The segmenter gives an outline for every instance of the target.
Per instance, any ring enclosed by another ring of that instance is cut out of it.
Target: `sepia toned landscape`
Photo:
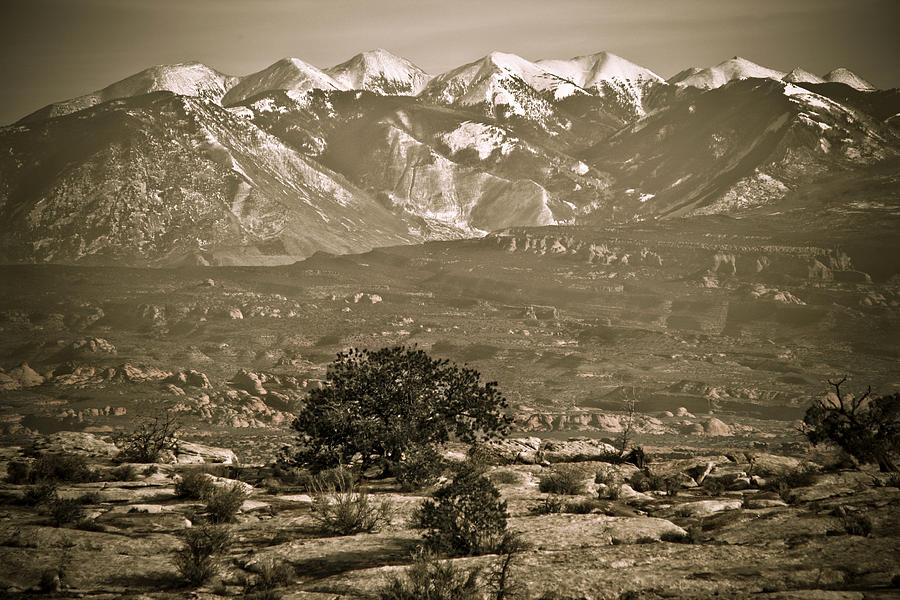
[[[370,50],[323,68],[292,56],[239,76],[194,60],[153,66],[88,93],[40,106],[0,130],[0,596],[12,598],[378,600],[888,599],[900,589],[900,90],[872,85],[850,64],[780,70],[736,55],[708,67],[685,64],[667,77],[588,42],[576,58],[528,58],[499,50],[433,73],[386,49]]]

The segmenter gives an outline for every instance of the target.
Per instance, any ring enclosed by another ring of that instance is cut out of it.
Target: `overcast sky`
[[[9,123],[48,103],[90,92],[152,65],[197,60],[229,74],[242,75],[261,69],[283,57],[294,56],[323,68],[343,61],[360,51],[381,47],[407,58],[432,74],[469,62],[493,50],[512,52],[529,59],[564,58],[608,50],[649,68],[666,78],[689,66],[709,66],[736,55],[785,72],[798,65],[820,75],[837,66],[846,66],[879,87],[900,87],[899,0],[253,0],[0,0],[0,123]]]

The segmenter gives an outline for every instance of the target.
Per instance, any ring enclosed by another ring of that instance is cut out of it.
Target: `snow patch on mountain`
[[[463,149],[474,149],[481,160],[488,158],[494,150],[499,150],[502,156],[507,156],[514,149],[518,139],[514,137],[508,137],[506,132],[498,127],[470,121],[466,121],[454,130],[441,136],[441,140],[449,147],[452,154],[456,154]]]
[[[731,81],[739,79],[760,78],[782,80],[787,74],[757,64],[741,57],[736,56],[715,66],[706,68],[691,68],[683,71],[668,80],[669,83],[682,87],[694,87],[702,89],[712,89],[720,87]]]

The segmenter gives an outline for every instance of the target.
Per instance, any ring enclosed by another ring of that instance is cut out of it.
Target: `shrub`
[[[98,532],[102,532],[107,531],[105,527],[94,519],[83,518],[75,524],[75,528],[83,531]]]
[[[539,489],[541,492],[557,494],[576,495],[584,492],[584,478],[582,473],[576,468],[565,466],[561,466],[541,476],[539,483]]]
[[[828,381],[835,389],[835,393],[815,402],[805,413],[802,431],[813,445],[824,442],[834,444],[861,462],[877,463],[882,472],[897,472],[895,458],[900,448],[900,394],[896,393],[881,397],[871,398],[871,388],[857,397],[842,393],[840,387],[846,380],[845,376],[840,382]]]
[[[114,441],[120,449],[119,459],[127,462],[142,463],[154,463],[158,461],[163,453],[167,451],[175,451],[177,447],[177,437],[179,429],[177,420],[168,411],[163,415],[157,415],[152,418],[141,423],[135,431],[123,435]]]
[[[176,482],[175,487],[175,493],[179,498],[203,500],[206,499],[216,486],[207,474],[199,470],[189,470],[182,475],[181,479]]]
[[[50,502],[54,500],[58,497],[57,486],[56,482],[46,481],[29,488],[25,493],[22,500],[22,504],[29,506],[36,506]]]
[[[216,575],[219,569],[219,561],[218,556],[228,551],[231,545],[231,534],[225,529],[220,527],[203,526],[186,529],[183,535],[184,546],[175,551],[174,561],[181,577],[190,585],[199,586],[204,584]]]
[[[620,476],[616,471],[610,470],[600,471],[595,475],[595,483],[605,485],[605,489],[601,489],[598,493],[600,497],[612,500],[616,500],[620,497],[622,481]]]
[[[493,483],[500,484],[516,485],[522,483],[522,476],[517,472],[509,470],[499,470],[491,473],[488,476]]]
[[[150,464],[144,468],[141,472],[143,476],[148,477],[153,475],[159,472],[159,467],[154,464]]]
[[[442,475],[445,465],[443,457],[430,444],[420,446],[414,446],[405,453],[403,460],[393,467],[393,471],[402,490],[409,491],[422,488],[432,484]]]
[[[110,475],[113,481],[128,482],[137,480],[137,472],[134,466],[130,464],[123,464],[111,471]]]
[[[477,555],[496,551],[503,543],[508,515],[506,503],[500,500],[499,491],[485,476],[470,466],[457,473],[452,482],[435,491],[434,499],[424,501],[417,515],[419,526],[428,530],[424,535],[427,548],[432,551],[452,555]]]
[[[311,482],[313,518],[324,532],[333,535],[352,535],[357,533],[372,532],[389,523],[393,504],[387,499],[377,502],[358,483],[352,473],[344,469],[336,469],[316,475]]]
[[[279,597],[271,593],[278,588],[288,586],[294,581],[295,571],[293,567],[285,563],[270,559],[259,563],[254,567],[255,575],[251,578],[246,578],[243,582],[243,597],[258,600],[262,600],[267,597]]]
[[[723,494],[725,490],[725,484],[720,478],[705,478],[701,487],[704,494],[708,496],[719,496]]]
[[[496,452],[483,443],[472,443],[468,449],[466,455],[466,462],[480,471],[485,471],[490,467],[500,462]]]
[[[564,501],[559,496],[548,496],[542,500],[539,504],[530,508],[530,512],[540,515],[547,514],[555,514],[563,512],[565,505]]]
[[[91,505],[98,504],[102,501],[102,497],[100,493],[96,491],[90,491],[84,493],[77,498],[77,502],[82,505]]]
[[[631,488],[639,492],[646,492],[650,490],[650,481],[646,474],[640,472],[636,472],[629,478],[628,482]]]
[[[31,467],[29,463],[24,461],[12,461],[7,464],[7,471],[6,482],[13,484],[26,484],[32,482],[31,475]]]
[[[85,456],[74,454],[42,454],[32,464],[29,478],[31,482],[49,481],[70,482],[80,483],[98,481],[98,475],[88,464]]]
[[[665,479],[664,484],[666,495],[672,497],[677,496],[680,490],[682,485],[679,476],[673,476]]]
[[[50,515],[54,525],[57,527],[78,521],[84,518],[85,514],[80,502],[76,499],[65,499],[55,498],[48,505]]]
[[[674,543],[680,543],[687,544],[692,543],[691,535],[688,533],[683,534],[676,531],[666,531],[660,534],[660,541]]]
[[[482,571],[478,567],[463,569],[448,561],[438,560],[435,555],[427,551],[421,551],[416,554],[413,563],[402,576],[394,576],[388,584],[377,592],[378,600],[483,600],[484,596],[483,585],[481,581]]]
[[[227,486],[213,486],[213,489],[207,497],[206,511],[211,522],[216,523],[225,523],[234,521],[237,514],[249,494],[241,482],[235,482]]]
[[[597,509],[602,508],[602,504],[598,500],[589,498],[584,500],[566,503],[563,512],[577,514],[589,514]]]
[[[844,507],[840,506],[835,509],[834,513],[840,520],[842,528],[846,534],[867,537],[871,534],[873,527],[872,521],[866,514],[859,512],[853,512],[846,510]]]

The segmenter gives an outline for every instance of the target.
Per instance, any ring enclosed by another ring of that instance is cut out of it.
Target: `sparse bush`
[[[42,571],[38,587],[42,592],[49,593],[59,592],[61,588],[61,578],[57,568],[50,568]]]
[[[179,428],[177,420],[167,411],[164,415],[157,415],[152,418],[141,423],[135,431],[122,435],[114,441],[120,449],[118,458],[126,462],[143,463],[156,463],[164,452],[177,450],[177,439]]]
[[[392,504],[387,498],[378,503],[358,483],[352,473],[344,469],[336,469],[321,473],[313,478],[311,483],[313,518],[324,532],[334,535],[352,535],[357,533],[372,532],[389,523],[392,511]]]
[[[599,497],[616,501],[620,496],[621,492],[622,480],[620,476],[616,471],[609,469],[610,470],[599,471],[595,477],[595,483],[604,485],[606,489],[599,490]]]
[[[502,544],[506,533],[507,513],[506,502],[500,500],[500,494],[496,487],[482,474],[470,466],[457,473],[452,482],[434,492],[434,499],[424,501],[418,513],[418,524],[427,531],[424,536],[427,548],[432,551],[452,555],[477,555],[496,551]]]
[[[768,478],[764,489],[776,492],[782,500],[788,503],[792,503],[796,496],[794,490],[797,488],[810,486],[814,484],[818,481],[819,475],[812,467],[804,467],[790,472]]]
[[[648,492],[651,488],[650,481],[647,475],[641,472],[636,472],[629,478],[628,482],[631,488],[639,492]]]
[[[259,563],[254,567],[255,575],[251,578],[246,578],[243,582],[243,597],[255,600],[264,600],[268,598],[279,598],[279,594],[273,593],[276,589],[290,585],[294,581],[295,571],[293,567],[285,563],[270,559]]]
[[[690,533],[682,533],[675,531],[666,531],[660,534],[660,541],[666,542],[687,544],[692,543],[692,539]]]
[[[134,466],[130,464],[123,464],[111,470],[110,475],[113,481],[126,482],[135,481],[137,478],[137,472]]]
[[[824,442],[834,444],[862,463],[876,463],[882,472],[894,472],[898,471],[895,459],[900,449],[900,394],[896,393],[880,397],[871,398],[871,388],[857,397],[842,393],[840,387],[846,380],[846,376],[839,382],[828,381],[835,389],[835,393],[815,402],[806,412],[802,431],[813,445]]]
[[[488,476],[493,483],[498,484],[516,485],[522,483],[522,475],[512,470],[500,470],[490,473]]]
[[[492,466],[498,464],[499,460],[497,454],[484,443],[472,443],[467,451],[466,458],[466,462],[480,471],[485,471]]]
[[[107,529],[101,524],[96,521],[96,519],[83,518],[75,524],[75,528],[83,531],[98,532],[103,532]]]
[[[446,560],[439,560],[429,551],[420,551],[416,555],[412,564],[402,576],[394,576],[388,584],[378,591],[378,600],[484,600],[484,594],[481,569],[477,568],[463,569]]]
[[[65,499],[55,498],[49,503],[48,508],[53,524],[57,527],[78,521],[84,518],[85,514],[80,502],[76,499]]]
[[[75,454],[42,454],[34,462],[31,467],[29,478],[31,482],[51,481],[80,483],[97,481],[99,479],[97,474],[88,464],[86,457]]]
[[[671,477],[665,478],[664,482],[664,486],[666,495],[672,497],[677,496],[680,490],[682,485],[680,479],[676,475]]]
[[[539,491],[546,493],[576,495],[584,492],[584,477],[581,471],[576,468],[565,465],[556,468],[541,476],[539,480]]]
[[[235,482],[227,486],[214,486],[212,492],[207,496],[206,505],[206,511],[211,522],[216,523],[226,523],[234,521],[237,514],[249,494],[241,482]]]
[[[28,462],[22,461],[12,461],[7,464],[7,471],[6,482],[12,484],[26,484],[32,482],[31,475],[31,466]]]
[[[704,494],[708,496],[719,496],[723,494],[725,490],[725,484],[720,478],[708,478],[703,481],[701,488]]]
[[[442,455],[430,445],[412,446],[404,455],[403,460],[393,467],[393,471],[402,490],[409,491],[423,488],[434,483],[442,475],[445,465]]]
[[[861,512],[850,511],[842,506],[838,506],[832,513],[839,518],[844,532],[849,535],[855,535],[867,537],[871,534],[873,527],[873,522],[867,515]]]
[[[82,505],[91,505],[98,504],[102,502],[102,498],[101,494],[97,491],[90,491],[82,494],[77,498],[77,502]]]
[[[51,481],[45,481],[33,486],[26,490],[21,503],[27,506],[36,506],[48,503],[54,500],[58,497],[57,484]]]
[[[555,514],[563,512],[565,505],[564,501],[560,497],[552,495],[545,498],[538,504],[530,508],[530,512],[538,515],[551,514]]]
[[[175,485],[175,494],[180,498],[201,500],[205,500],[212,492],[215,486],[209,475],[202,471],[193,469],[184,473],[181,478]]]
[[[227,552],[231,545],[231,534],[223,527],[202,526],[186,529],[183,535],[184,546],[175,552],[174,561],[181,576],[188,584],[196,586],[202,585],[218,574],[219,566],[219,555]]]
[[[156,464],[151,464],[147,466],[142,470],[142,475],[146,477],[151,476],[159,472],[159,468]]]

